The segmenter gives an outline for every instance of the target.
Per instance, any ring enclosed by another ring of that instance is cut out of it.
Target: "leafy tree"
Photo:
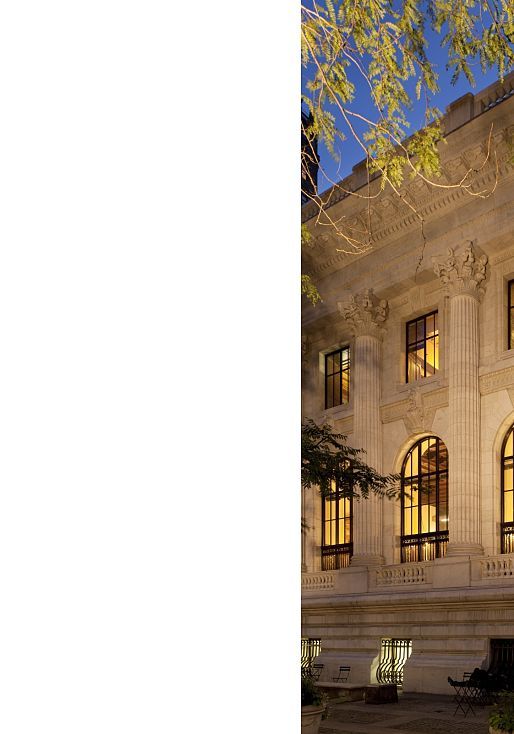
[[[463,178],[449,183],[441,183],[438,145],[444,138],[441,112],[431,103],[438,89],[437,74],[429,54],[429,38],[437,37],[447,56],[447,68],[453,71],[452,83],[456,82],[462,74],[474,85],[473,65],[479,64],[483,71],[496,67],[501,80],[514,66],[514,1],[510,0],[309,0],[301,6],[301,49],[306,81],[302,101],[310,113],[308,129],[302,130],[309,142],[302,151],[302,177],[313,185],[308,165],[315,155],[314,140],[322,141],[337,160],[344,141],[351,135],[362,148],[368,174],[368,194],[344,189],[341,182],[330,182],[346,194],[370,200],[388,186],[423,220],[400,188],[406,175],[421,177],[429,186],[464,189],[469,195],[485,197],[492,191],[477,191],[471,169]],[[307,196],[317,207],[317,222],[330,227],[337,233],[340,251],[352,253],[364,252],[371,247],[371,224],[366,232],[357,232],[346,226],[344,221],[333,219],[328,211],[331,192],[325,196],[315,193]],[[409,138],[407,112],[412,106],[412,97],[424,108],[424,127]],[[312,300],[318,298],[311,284],[303,281],[303,292]],[[370,191],[369,182],[379,176],[378,191]],[[362,113],[370,101],[374,113],[367,117]],[[495,157],[489,148],[486,159]]]
[[[399,475],[383,475],[365,463],[361,457],[366,452],[352,448],[346,444],[346,436],[335,432],[328,424],[319,426],[312,419],[307,419],[302,423],[301,466],[301,480],[303,488],[318,487],[322,496],[327,496],[331,492],[334,482],[339,486],[345,496],[367,499],[371,494],[393,498],[400,496]]]

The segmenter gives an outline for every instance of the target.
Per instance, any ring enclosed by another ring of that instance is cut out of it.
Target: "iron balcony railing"
[[[353,543],[344,544],[325,546],[321,546],[322,570],[325,571],[335,570],[348,567],[350,564],[350,560],[353,553]]]
[[[438,531],[438,532],[419,534],[420,535],[404,536],[401,539],[401,559],[402,563],[406,563],[431,560],[445,556],[448,542],[448,531]]]

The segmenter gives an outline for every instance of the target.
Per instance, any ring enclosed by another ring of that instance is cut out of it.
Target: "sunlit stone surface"
[[[406,502],[403,515],[400,502],[374,499],[353,505],[353,556],[344,568],[322,557],[321,498],[307,492],[302,499],[307,530],[302,539],[303,636],[321,640],[320,660],[327,680],[343,665],[351,666],[350,684],[376,683],[385,668],[384,652],[401,639],[410,654],[403,667],[404,690],[451,694],[446,678],[462,679],[463,674],[495,662],[495,640],[514,639],[514,529],[511,535],[507,524],[514,521],[514,469],[512,427],[514,423],[514,347],[508,331],[514,328],[514,300],[509,282],[514,280],[514,169],[511,146],[514,135],[514,94],[494,103],[514,87],[514,76],[453,104],[447,117],[448,145],[441,147],[442,173],[437,189],[417,181],[406,181],[405,191],[424,221],[425,240],[413,211],[387,190],[367,203],[364,199],[334,196],[333,218],[361,229],[371,215],[374,249],[359,257],[338,253],[335,237],[304,213],[315,239],[303,266],[318,286],[324,302],[303,308],[302,413],[347,435],[350,446],[366,449],[365,460],[382,472],[404,473],[412,491],[420,476],[424,486]],[[350,395],[348,403],[325,408],[325,354],[350,346]],[[447,188],[472,167],[478,170],[474,191],[492,195],[470,196],[457,187]],[[494,153],[485,161],[491,125]],[[435,471],[438,450],[448,463]],[[361,173],[359,167],[349,182],[357,189]]]

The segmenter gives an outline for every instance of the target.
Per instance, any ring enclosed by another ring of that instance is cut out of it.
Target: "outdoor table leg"
[[[478,689],[476,687],[452,681],[451,684],[455,691],[454,700],[456,707],[454,713],[454,717],[457,713],[460,709],[465,717],[470,711],[474,715],[473,703],[474,697],[477,693]]]

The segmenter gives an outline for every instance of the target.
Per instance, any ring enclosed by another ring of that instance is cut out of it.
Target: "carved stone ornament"
[[[418,388],[412,388],[409,393],[407,410],[404,418],[404,422],[407,430],[412,434],[420,433],[431,430],[432,425],[435,414],[435,408],[425,408],[423,396]]]
[[[382,324],[386,321],[388,313],[388,302],[385,300],[379,300],[374,294],[372,289],[367,289],[361,293],[351,296],[348,302],[338,302],[339,311],[348,323],[355,336],[366,335],[370,335],[381,338],[385,331]]]
[[[514,367],[510,367],[505,369],[480,376],[479,381],[480,394],[485,395],[496,392],[503,389],[508,389],[514,385]]]
[[[486,278],[486,268],[489,258],[484,254],[477,258],[473,250],[474,243],[470,241],[462,253],[456,256],[452,248],[448,248],[448,256],[445,262],[438,262],[433,257],[434,271],[450,296],[461,294],[470,294],[479,299],[484,292],[484,282]]]

